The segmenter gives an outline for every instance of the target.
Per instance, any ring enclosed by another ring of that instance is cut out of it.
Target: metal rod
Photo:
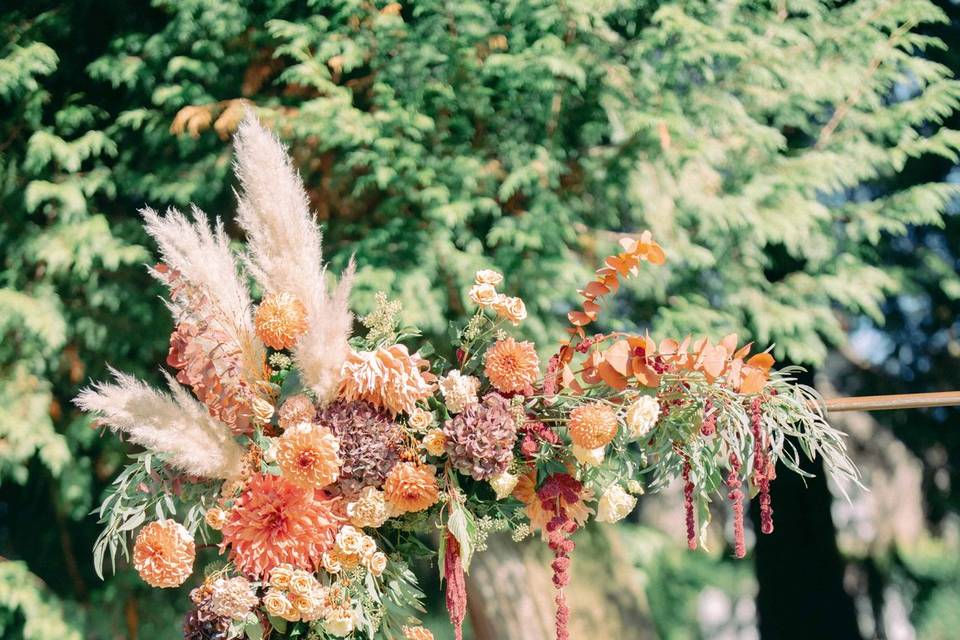
[[[886,395],[845,397],[826,399],[826,405],[828,411],[838,412],[843,411],[870,411],[921,408],[960,405],[960,391]]]

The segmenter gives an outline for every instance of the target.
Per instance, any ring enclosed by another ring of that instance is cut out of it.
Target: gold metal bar
[[[846,397],[827,399],[826,404],[828,411],[838,412],[843,411],[870,411],[952,406],[960,405],[960,391],[942,392]]]

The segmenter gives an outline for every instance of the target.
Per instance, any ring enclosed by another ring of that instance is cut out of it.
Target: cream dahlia
[[[195,544],[189,531],[183,525],[168,519],[149,523],[139,533],[135,542],[133,555],[134,566],[141,578],[151,586],[163,588],[178,587],[192,574],[192,567],[195,557]]]
[[[384,484],[384,491],[387,501],[395,511],[401,513],[421,511],[428,508],[437,502],[439,495],[439,490],[434,467],[429,465],[420,465],[409,462],[402,462],[393,467]]]
[[[518,342],[511,337],[498,341],[487,351],[484,357],[485,366],[484,371],[493,386],[498,390],[504,393],[530,392],[539,374],[539,361],[533,343],[527,341]]]
[[[289,480],[305,487],[321,489],[337,480],[342,462],[339,455],[340,441],[330,430],[324,427],[307,423],[302,423],[297,426],[286,430],[278,440],[276,447],[275,457],[284,477]]]
[[[347,514],[354,526],[378,528],[385,523],[389,515],[384,493],[373,487],[366,487],[360,493],[356,500],[347,504]]]
[[[414,410],[417,401],[428,398],[432,394],[434,377],[426,371],[430,364],[417,354],[410,355],[405,345],[394,344],[374,351],[350,351],[342,368],[339,392],[341,398],[354,401],[367,401],[390,412],[394,416],[401,412],[410,412]]]
[[[265,577],[277,566],[288,563],[300,568],[315,570],[320,565],[323,552],[332,547],[342,519],[335,510],[337,500],[318,490],[303,487],[283,477],[257,473],[250,481],[231,509],[229,520],[222,530],[221,549],[229,548],[230,558],[244,574],[256,577]]]

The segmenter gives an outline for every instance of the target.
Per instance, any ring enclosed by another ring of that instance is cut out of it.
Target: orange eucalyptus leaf
[[[582,311],[576,310],[568,313],[568,320],[574,325],[579,327],[587,325],[591,323],[593,319],[587,314]]]
[[[767,379],[767,374],[765,370],[750,366],[744,367],[743,377],[739,391],[742,394],[752,394],[760,392],[763,388]]]
[[[720,341],[720,345],[726,350],[728,354],[733,354],[736,350],[738,339],[737,334],[733,333],[727,335]]]
[[[602,381],[612,388],[618,391],[625,389],[627,385],[627,381],[625,377],[618,372],[608,361],[601,361],[596,369],[596,373]]]
[[[765,371],[769,370],[775,363],[775,360],[771,354],[767,352],[760,353],[756,354],[747,360],[747,364],[750,366],[759,368]]]
[[[665,264],[666,260],[666,255],[662,248],[654,242],[648,249],[646,256],[647,260],[652,264],[659,266]]]
[[[604,354],[604,360],[620,374],[625,376],[630,374],[630,365],[629,363],[631,350],[629,344],[626,340],[619,340],[610,347]]]

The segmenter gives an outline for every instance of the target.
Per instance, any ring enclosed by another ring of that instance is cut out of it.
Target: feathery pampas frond
[[[247,259],[250,271],[268,293],[289,293],[301,301],[307,310],[309,327],[294,348],[294,356],[304,380],[323,403],[333,398],[339,382],[341,368],[347,354],[353,318],[347,305],[354,269],[352,260],[332,294],[327,290],[322,255],[320,231],[309,208],[309,202],[301,180],[283,146],[275,136],[263,128],[254,116],[248,114],[235,135],[236,172],[242,186],[238,210],[238,221],[247,233],[249,252]]]
[[[112,430],[127,433],[131,441],[155,452],[165,454],[170,465],[192,475],[208,478],[232,478],[240,473],[244,448],[234,440],[228,428],[210,416],[204,406],[192,398],[186,390],[168,375],[167,380],[173,397],[152,388],[145,383],[111,368],[115,383],[98,383],[82,391],[73,402],[82,410],[96,413]]]
[[[246,284],[241,277],[221,221],[217,219],[215,227],[211,229],[206,213],[193,206],[193,222],[173,207],[163,217],[149,207],[141,210],[146,230],[157,242],[164,263],[178,274],[178,278],[202,294],[215,310],[220,330],[224,331],[245,351],[252,362],[264,362],[265,349],[255,333],[252,318],[252,304]],[[183,307],[184,302],[174,300],[173,311],[178,318],[193,311]],[[152,275],[165,284],[170,285],[170,276],[151,268]]]
[[[263,392],[268,379],[265,364],[266,348],[255,331],[251,314],[252,305],[244,279],[240,274],[221,221],[212,230],[204,213],[195,207],[192,221],[172,208],[163,218],[151,209],[142,210],[146,230],[158,243],[164,263],[150,270],[152,275],[169,287],[171,300],[168,304],[178,324],[171,338],[171,348],[166,362],[178,369],[177,380],[191,387],[213,416],[225,423],[236,433],[246,433],[252,429],[253,403]]]

